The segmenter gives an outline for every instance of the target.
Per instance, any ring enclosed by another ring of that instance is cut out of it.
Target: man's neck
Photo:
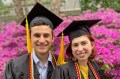
[[[42,54],[40,53],[41,54],[36,54],[36,55],[41,62],[42,65],[44,66],[46,63],[48,59],[49,55],[49,53]]]

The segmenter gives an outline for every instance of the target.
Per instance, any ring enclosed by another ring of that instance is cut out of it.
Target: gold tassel
[[[57,65],[61,65],[67,63],[63,60],[65,60],[64,51],[64,36],[62,31],[62,35],[60,47],[60,51],[57,62]]]
[[[28,21],[26,17],[26,33],[27,45],[28,53],[31,53],[32,51],[32,47],[30,38],[30,34],[29,30]]]

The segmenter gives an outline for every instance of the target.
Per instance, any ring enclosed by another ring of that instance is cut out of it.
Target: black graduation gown
[[[68,63],[60,66],[55,69],[52,75],[51,79],[78,79],[77,76],[76,69],[75,68],[74,61],[69,61]],[[95,70],[97,71],[101,78],[99,79],[105,79],[104,76],[103,71],[100,70],[100,69],[95,61],[91,61],[91,63]],[[90,69],[89,67],[89,79],[95,79],[95,78],[91,70]],[[82,77],[82,79],[84,79],[83,75],[81,75]]]
[[[3,79],[28,79],[28,70],[29,58],[29,54],[25,54],[25,55],[19,57],[13,60],[11,60],[7,63],[4,74]],[[48,68],[47,79],[50,79],[51,76],[53,71],[53,67],[51,63],[49,61],[48,66]],[[39,75],[40,75],[37,68],[35,64],[35,62],[33,62],[34,64],[34,79],[39,79]]]

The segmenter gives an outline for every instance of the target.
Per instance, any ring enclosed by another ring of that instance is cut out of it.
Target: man
[[[34,79],[50,79],[52,72],[55,66],[55,58],[51,52],[50,53],[50,48],[54,40],[53,29],[55,29],[63,20],[58,17],[54,14],[52,13],[44,7],[38,3],[37,3],[30,12],[27,16],[29,27],[30,25],[30,33],[32,46],[33,50],[32,54],[33,64],[33,74]],[[29,67],[30,63],[29,58],[30,60],[30,54],[26,54],[24,55],[12,60],[10,60],[6,66],[5,72],[4,74],[4,78],[2,79],[30,79],[29,76],[30,76]],[[24,21],[20,24],[24,26],[25,26],[25,18]]]

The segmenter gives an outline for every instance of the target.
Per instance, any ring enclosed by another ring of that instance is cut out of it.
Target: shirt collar
[[[40,62],[40,61],[37,56],[36,56],[34,51],[33,50],[32,55],[33,59],[36,65],[38,62]]]
[[[36,64],[39,62],[40,62],[40,61],[36,55],[34,51],[33,50],[32,55],[33,59]],[[50,61],[52,64],[52,56],[50,52],[49,54],[48,61]]]

